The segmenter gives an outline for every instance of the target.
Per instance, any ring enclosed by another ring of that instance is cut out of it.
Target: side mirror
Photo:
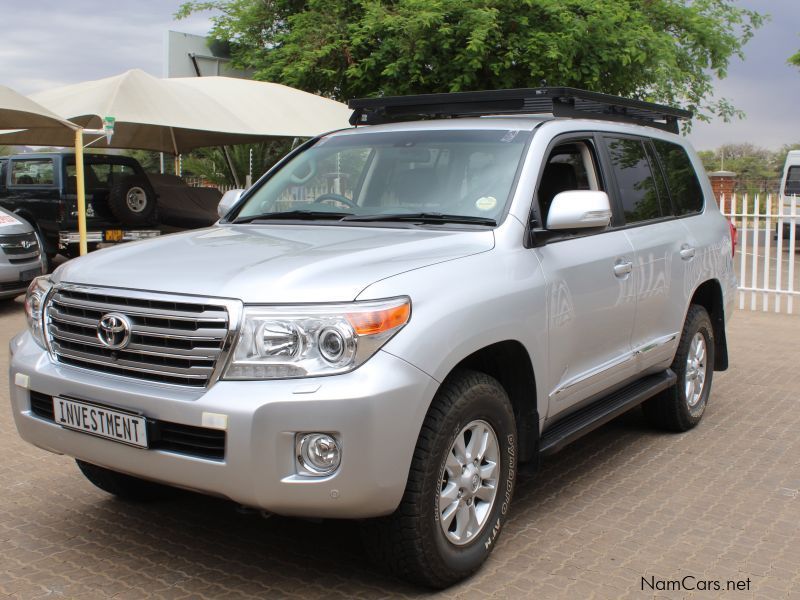
[[[561,192],[554,197],[548,213],[546,227],[551,230],[563,230],[606,227],[609,223],[612,215],[609,197],[605,192],[599,191],[577,190]]]
[[[218,205],[217,211],[220,218],[223,218],[238,201],[243,193],[244,189],[233,189],[224,193]]]

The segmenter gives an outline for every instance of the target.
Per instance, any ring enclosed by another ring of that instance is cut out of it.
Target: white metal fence
[[[737,252],[735,262],[739,284],[738,305],[740,309],[767,311],[790,314],[800,314],[800,269],[795,268],[797,249],[797,237],[800,224],[800,208],[798,198],[771,194],[750,196],[746,194],[721,199],[722,213],[730,219],[737,229]]]

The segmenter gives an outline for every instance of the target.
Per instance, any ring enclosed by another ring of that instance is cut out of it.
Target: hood
[[[33,231],[32,227],[28,222],[8,211],[4,209],[0,208],[0,236],[11,234],[20,234],[29,233]]]
[[[224,225],[125,244],[98,251],[66,263],[55,272],[53,280],[60,282],[240,299],[247,303],[341,302],[354,300],[363,289],[376,281],[410,270],[492,249],[494,245],[493,231],[448,231],[411,228],[407,229],[308,225]]]

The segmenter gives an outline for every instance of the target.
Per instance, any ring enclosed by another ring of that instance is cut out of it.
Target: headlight
[[[24,306],[29,329],[33,337],[40,346],[46,349],[43,312],[46,297],[52,286],[49,276],[41,276],[34,279],[29,286],[26,293]]]
[[[262,307],[254,306],[246,307],[239,337],[224,379],[276,379],[328,375],[346,372],[358,368],[408,322],[411,312],[410,298],[401,297],[387,300],[320,305]]]

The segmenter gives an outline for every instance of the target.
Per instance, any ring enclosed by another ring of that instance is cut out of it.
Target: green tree
[[[793,55],[788,59],[788,63],[795,66],[800,67],[800,51],[799,51]]]
[[[756,12],[735,6],[730,0],[455,0],[192,0],[181,5],[178,18],[203,10],[214,10],[212,38],[230,42],[232,59],[237,66],[255,69],[257,79],[273,81],[344,100],[350,97],[537,86],[542,84],[571,86],[678,105],[697,111],[701,120],[715,114],[727,119],[742,115],[726,98],[714,98],[712,80],[725,77],[731,57],[743,57],[742,48],[765,18]]]

